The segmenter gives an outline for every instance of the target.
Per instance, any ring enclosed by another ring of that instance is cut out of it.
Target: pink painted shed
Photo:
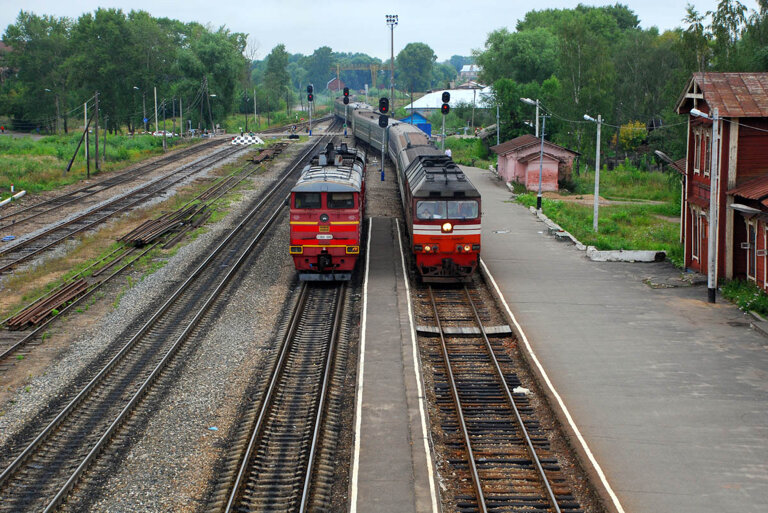
[[[525,185],[528,190],[538,190],[540,163],[540,157],[541,139],[529,134],[527,134],[489,148],[498,155],[498,173],[506,181],[514,181]],[[570,180],[573,162],[578,153],[552,143],[545,140],[542,164],[542,191],[555,191],[559,189],[559,183]]]

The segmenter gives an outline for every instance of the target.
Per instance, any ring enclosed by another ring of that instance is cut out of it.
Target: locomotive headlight
[[[469,252],[471,250],[471,246],[469,245],[464,245],[464,250],[465,252]]]
[[[320,219],[321,222],[325,223],[329,221],[329,217],[328,214],[324,213],[322,214],[321,214],[319,219]]]
[[[449,222],[447,222],[442,224],[441,229],[443,233],[449,233],[452,231],[453,227],[451,223]]]
[[[426,252],[430,252],[432,248],[430,245],[425,245],[424,247],[424,251]]]

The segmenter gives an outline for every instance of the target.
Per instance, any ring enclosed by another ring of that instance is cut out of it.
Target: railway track
[[[207,218],[205,212],[208,206],[253,174],[260,166],[249,162],[241,169],[218,181],[191,201],[179,208],[180,211],[194,210],[180,228],[177,234],[168,241],[158,239],[166,233],[155,232],[158,237],[144,241],[140,248],[125,244],[73,277],[67,282],[24,308],[20,313],[2,321],[1,325],[15,329],[25,329],[25,325],[19,323],[18,318],[28,319],[33,328],[28,332],[12,331],[0,331],[0,371],[7,367],[9,359],[15,356],[26,356],[28,347],[36,344],[56,317],[50,317],[55,308],[60,316],[79,307],[98,290],[129,267],[137,260],[145,255],[162,242],[164,249],[174,244],[192,228],[196,225],[196,221],[189,221],[193,216],[202,212],[201,217]],[[280,143],[276,146],[278,154],[286,147],[286,143]],[[146,230],[132,235],[135,239],[138,235],[147,238]],[[69,295],[62,297],[62,292],[71,291]],[[58,298],[55,302],[50,299]],[[72,287],[79,284],[79,288]]]
[[[17,243],[0,250],[0,273],[5,272],[69,239],[74,235],[95,227],[115,215],[128,210],[140,204],[209,167],[243,150],[240,146],[221,150],[194,163],[183,166],[171,174],[156,179],[123,195],[107,201],[87,211],[79,213],[70,218],[49,226],[29,237],[22,239]]]
[[[142,326],[111,345],[97,360],[102,364],[89,366],[77,379],[78,384],[63,392],[16,437],[0,450],[0,511],[55,511],[62,505],[77,484],[77,498],[90,497],[86,473],[99,459],[102,452],[112,451],[112,442],[148,396],[169,387],[173,373],[167,370],[183,364],[185,354],[195,348],[190,341],[207,325],[216,322],[208,316],[243,264],[256,250],[284,208],[284,201],[303,162],[319,144],[325,143],[322,139],[293,164],[229,234],[170,296]]]
[[[494,335],[505,333],[509,327],[488,327],[491,317],[476,289],[435,289],[428,287],[420,293],[420,308],[426,317],[430,311],[435,326],[421,327],[419,331],[428,335],[429,357],[434,368],[434,383],[437,418],[431,422],[440,427],[439,437],[445,450],[443,475],[449,491],[445,495],[455,510],[465,512],[502,512],[523,511],[576,513],[582,511],[567,484],[554,454],[524,391],[515,388],[521,385],[515,374],[514,364],[503,345]]]
[[[100,181],[76,189],[66,194],[35,203],[0,216],[0,230],[6,230],[10,228],[15,228],[42,215],[56,211],[68,205],[79,204],[88,198],[117,186],[125,184],[179,160],[192,156],[216,146],[223,144],[223,140],[215,142],[195,145],[149,163],[143,164]]]
[[[244,447],[235,447],[235,453],[243,453],[232,483],[224,482],[221,487],[229,493],[219,495],[228,499],[213,506],[216,511],[300,512],[322,508],[329,500],[334,464],[331,450],[321,459],[320,440],[328,403],[335,400],[329,397],[337,354],[347,349],[337,350],[337,340],[340,336],[346,286],[341,284],[308,284],[304,282],[268,382],[258,408],[252,411],[253,422],[249,436],[242,439]]]

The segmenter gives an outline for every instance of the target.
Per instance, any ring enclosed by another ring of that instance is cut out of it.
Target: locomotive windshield
[[[318,192],[296,192],[294,196],[295,196],[295,208],[302,209],[317,209],[321,208],[321,194]]]
[[[328,194],[327,201],[327,205],[329,209],[347,209],[354,208],[354,198],[353,193],[349,192],[333,192]]]
[[[463,200],[459,201],[418,201],[416,211],[418,219],[426,220],[431,219],[476,219],[478,216],[478,202],[470,200]]]

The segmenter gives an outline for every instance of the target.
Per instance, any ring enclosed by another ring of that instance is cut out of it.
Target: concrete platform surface
[[[574,245],[557,242],[527,208],[514,203],[506,186],[489,172],[475,168],[464,168],[471,181],[481,190],[483,201],[482,258],[552,383],[616,495],[614,510],[637,513],[768,512],[768,339],[750,329],[750,319],[719,297],[716,305],[706,303],[707,289],[701,286],[669,286],[681,283],[680,272],[668,263],[633,264],[589,261]]]
[[[387,218],[369,219],[369,246],[366,253],[367,267],[364,289],[361,352],[358,368],[356,426],[350,490],[350,512],[371,513],[422,513],[438,511],[425,411],[418,372],[418,353],[414,349],[407,286],[405,282],[395,220]]]

